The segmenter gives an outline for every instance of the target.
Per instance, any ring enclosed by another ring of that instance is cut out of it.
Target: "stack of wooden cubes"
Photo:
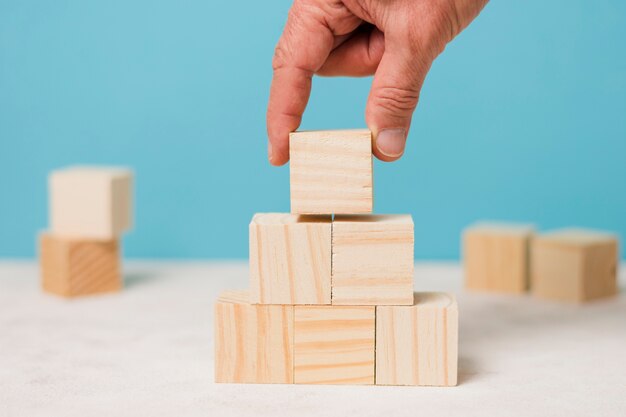
[[[371,134],[368,130],[297,132],[290,136],[291,213],[256,214],[250,224],[250,288],[246,291],[225,291],[217,300],[215,310],[215,378],[217,382],[254,383],[341,384],[418,385],[452,386],[457,383],[458,309],[454,296],[446,293],[413,293],[413,257],[414,229],[411,215],[373,215],[373,190]]]
[[[123,232],[129,230],[132,224],[132,173],[128,169],[103,167],[71,167],[54,171],[49,175],[50,219],[50,230],[39,234],[39,248],[42,286],[44,291],[66,297],[70,297],[116,291],[122,289],[120,246],[120,238]]]

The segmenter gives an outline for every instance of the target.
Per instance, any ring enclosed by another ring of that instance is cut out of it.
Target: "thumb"
[[[366,122],[373,134],[373,151],[376,157],[384,161],[394,161],[401,157],[404,152],[407,136],[411,123],[413,113],[417,105],[421,88],[433,60],[419,59],[419,54],[406,47],[396,47],[387,44],[384,54],[376,71],[367,104],[366,111]]]

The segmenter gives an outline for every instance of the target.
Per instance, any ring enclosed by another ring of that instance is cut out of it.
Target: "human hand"
[[[367,76],[375,73],[366,108],[366,122],[373,135],[373,154],[383,161],[394,161],[403,154],[407,135],[422,85],[434,59],[444,50],[445,46],[477,16],[488,0],[295,0],[291,8],[285,28],[276,48],[273,60],[273,77],[267,114],[268,156],[272,165],[282,165],[289,160],[289,133],[298,128],[310,94],[313,75],[330,76]]]

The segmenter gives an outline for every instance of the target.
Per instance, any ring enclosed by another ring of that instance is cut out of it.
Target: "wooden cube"
[[[534,295],[542,298],[573,302],[581,302],[614,295],[617,291],[617,270],[619,254],[617,237],[613,234],[597,231],[578,229],[565,229],[548,233],[542,234],[533,240],[531,258],[531,287]]]
[[[112,239],[118,237],[130,228],[132,223],[132,174],[128,169],[103,167],[70,167],[64,169],[53,171],[49,177],[50,211],[50,222],[52,234],[95,239]]]
[[[376,306],[376,385],[408,385],[453,386],[457,384],[458,340],[458,309],[455,297],[451,294],[439,293],[416,293],[413,306]]]
[[[294,361],[294,382],[300,384],[374,384],[375,372],[375,306],[295,306]]]
[[[71,238],[63,237],[48,233],[41,233],[40,238],[40,260],[42,289],[47,292],[66,297],[70,297],[118,291],[122,288],[119,246],[117,240],[109,240],[105,241]]]
[[[331,216],[307,216],[273,213],[254,215],[249,227],[251,294],[251,302],[265,304],[331,304]]]
[[[373,191],[371,134],[370,130],[337,130],[333,131],[307,131],[290,133],[290,174],[291,196],[291,212],[298,214],[340,214],[371,213],[373,206]]]
[[[463,237],[463,245],[466,289],[512,293],[522,293],[528,290],[529,282],[529,244],[535,229],[530,225],[498,223],[480,223],[465,229]]]
[[[339,305],[409,305],[413,304],[414,228],[411,215],[344,215],[335,217],[332,232],[332,304]]]
[[[249,303],[249,295],[247,291],[226,291],[220,295],[215,305],[215,381],[222,383],[293,383],[293,357],[294,307],[277,305],[254,305]]]

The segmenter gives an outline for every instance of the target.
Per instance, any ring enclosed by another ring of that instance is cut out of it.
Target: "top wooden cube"
[[[109,167],[70,167],[54,171],[49,175],[50,219],[50,226],[52,233],[65,236],[98,239],[113,239],[131,228],[132,222],[132,173],[128,169]]]
[[[295,214],[356,214],[371,213],[373,209],[373,191],[371,133],[369,130],[337,130],[333,131],[307,131],[290,133],[290,173],[291,195],[291,212]]]

